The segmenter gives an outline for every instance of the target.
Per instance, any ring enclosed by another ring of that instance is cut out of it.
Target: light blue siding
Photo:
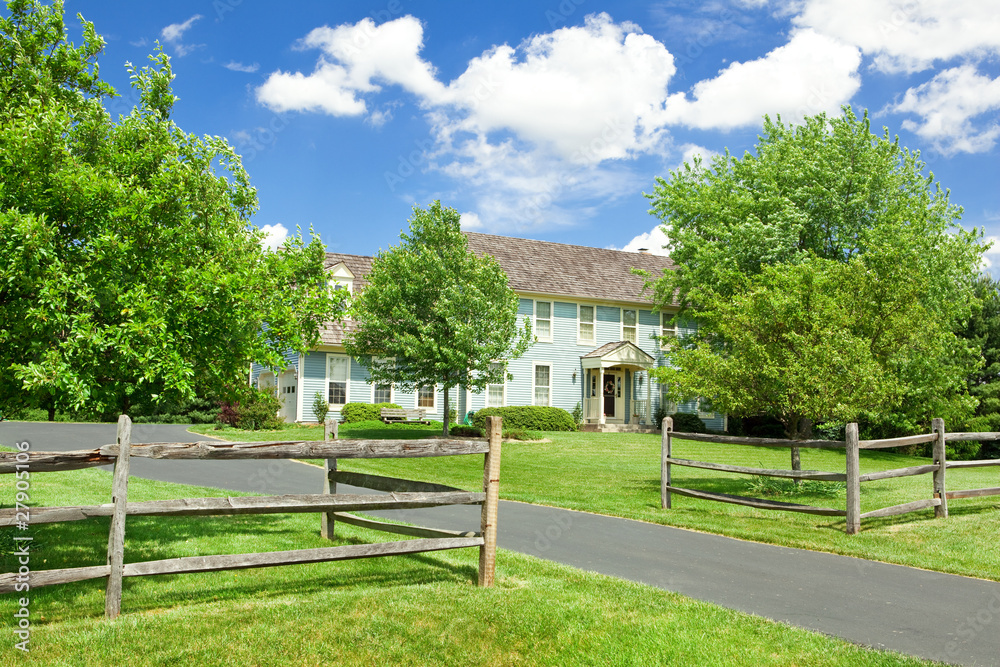
[[[328,387],[326,381],[326,360],[327,356],[325,352],[309,352],[304,358],[302,380],[302,394],[300,398],[302,402],[302,421],[311,422],[317,421],[313,408],[314,395],[318,392],[326,398],[328,394]]]
[[[521,298],[519,300],[518,315],[528,316],[532,316],[534,312],[533,309],[533,300],[529,299]]]

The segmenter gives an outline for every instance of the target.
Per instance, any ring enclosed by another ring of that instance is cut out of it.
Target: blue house
[[[460,415],[486,407],[526,405],[556,406],[571,412],[579,403],[587,430],[653,430],[653,418],[662,399],[660,388],[648,372],[664,362],[660,337],[681,334],[671,322],[674,312],[656,312],[642,293],[643,279],[631,273],[633,268],[644,269],[654,276],[674,266],[668,257],[466,232],[471,251],[494,256],[507,274],[512,289],[519,295],[519,316],[531,321],[535,342],[521,358],[506,363],[513,378],[477,394],[460,387],[453,388],[449,401]],[[253,368],[251,381],[259,386],[274,386],[283,404],[281,415],[286,421],[316,421],[311,404],[317,391],[328,400],[333,418],[347,402],[392,402],[407,408],[422,408],[431,419],[444,419],[441,387],[423,387],[414,392],[403,392],[390,385],[372,384],[364,367],[347,355],[342,343],[353,323],[328,323],[322,330],[320,343],[306,354],[288,354],[285,369]],[[372,257],[327,253],[326,266],[332,280],[353,294],[364,288]],[[668,412],[696,412],[710,428],[725,430],[727,418],[694,400],[680,405],[668,405]]]

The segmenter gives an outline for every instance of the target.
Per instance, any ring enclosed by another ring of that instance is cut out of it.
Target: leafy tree
[[[319,325],[339,313],[343,302],[327,286],[323,269],[324,249],[316,237],[307,243],[298,235],[275,253],[261,249],[262,234],[249,222],[258,202],[239,157],[224,139],[186,134],[169,119],[174,98],[169,58],[161,51],[150,57],[152,67],[128,68],[139,103],[127,116],[112,119],[105,107],[117,94],[98,74],[97,58],[104,44],[91,24],[82,20],[83,44],[77,47],[67,39],[61,1],[49,6],[34,0],[9,0],[7,17],[0,17],[0,276],[0,405],[46,407],[52,417],[56,408],[104,413],[125,412],[138,401],[192,399],[196,388],[210,395],[229,395],[245,386],[250,360],[277,366],[285,349],[306,350],[318,337]]]
[[[367,368],[374,382],[395,384],[404,391],[437,384],[444,389],[444,415],[449,414],[449,392],[457,385],[479,392],[509,377],[502,367],[494,363],[520,357],[531,343],[530,324],[518,329],[518,299],[501,267],[492,256],[477,256],[469,251],[466,237],[461,233],[459,213],[434,201],[426,210],[414,207],[409,234],[401,233],[402,244],[378,254],[367,277],[368,284],[351,303],[350,313],[357,326],[344,343],[348,352]],[[444,435],[448,433],[448,419],[444,420]]]
[[[970,347],[952,333],[970,311],[974,281],[983,248],[978,232],[966,232],[956,223],[962,212],[925,170],[918,153],[900,147],[897,140],[871,134],[867,113],[859,120],[848,106],[841,117],[813,116],[797,127],[767,118],[755,151],[738,158],[727,153],[714,159],[708,169],[698,159],[660,180],[649,197],[671,243],[671,256],[679,268],[649,282],[659,307],[680,303],[682,313],[700,322],[699,334],[675,347],[670,357],[677,368],[664,370],[661,377],[677,395],[707,395],[718,408],[738,415],[765,414],[781,419],[790,438],[808,436],[813,420],[856,419],[867,413],[892,412],[910,426],[933,415],[957,419],[973,406],[961,384],[976,363]]]
[[[974,415],[967,425],[968,429],[978,431],[1000,431],[1000,281],[984,274],[975,283],[974,287],[979,306],[965,324],[959,331],[959,335],[975,344],[981,351],[984,366],[967,378],[969,393],[980,401]]]

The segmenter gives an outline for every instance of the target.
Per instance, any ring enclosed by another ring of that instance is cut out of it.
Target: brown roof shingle
[[[649,304],[649,299],[642,294],[643,279],[631,273],[633,267],[646,270],[655,278],[665,270],[671,270],[675,267],[669,257],[469,232],[465,232],[471,250],[480,256],[486,254],[494,256],[507,274],[511,288],[518,292],[570,297],[598,301]],[[325,269],[343,262],[355,276],[353,288],[356,293],[366,285],[365,277],[371,270],[373,257],[336,253],[326,253]],[[351,321],[327,323],[321,330],[321,344],[338,346],[355,325]]]
[[[675,267],[669,257],[477,233],[466,232],[470,249],[479,254],[488,254],[494,256],[508,275],[510,285],[515,291],[566,296],[598,301],[649,303],[649,299],[642,294],[643,279],[631,273],[633,267],[648,271],[654,279],[666,269],[671,270]]]

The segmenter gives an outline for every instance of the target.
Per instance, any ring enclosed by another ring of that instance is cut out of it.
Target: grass
[[[606,514],[767,543],[828,552],[1000,581],[1000,542],[992,537],[1000,534],[1000,496],[949,501],[949,519],[934,519],[933,510],[863,521],[860,535],[845,535],[843,519],[763,510],[673,495],[673,510],[660,509],[660,436],[648,434],[582,433],[545,432],[548,442],[505,443],[503,447],[500,489],[501,498]],[[438,482],[470,490],[481,486],[482,462],[481,457],[446,457],[435,459],[341,461],[340,468]],[[742,447],[680,441],[673,448],[677,457],[764,468],[789,468],[789,453],[785,448]],[[931,475],[874,481],[862,485],[861,512],[931,497]],[[753,495],[751,477],[674,466],[673,484],[686,488],[741,495]],[[843,509],[845,501],[843,486],[804,484],[796,490],[782,483],[768,483],[784,489],[780,500]],[[930,461],[884,450],[861,451],[861,473],[923,464]],[[1000,486],[1000,467],[949,471],[948,489]],[[802,469],[844,471],[843,452],[802,449]],[[307,427],[283,431],[282,437],[323,438]],[[250,435],[225,430],[212,433],[239,440]],[[340,437],[360,437],[344,424]],[[426,437],[431,433],[412,430],[407,437]],[[383,431],[381,437],[401,437],[394,432]],[[254,435],[258,439],[272,439],[274,435]],[[371,429],[362,437],[376,437]]]
[[[467,549],[419,555],[197,574],[125,579],[122,617],[113,623],[103,620],[103,582],[93,581],[31,590],[31,653],[16,651],[12,637],[0,644],[0,665],[315,665],[336,663],[347,665],[623,665],[646,664],[707,665],[920,665],[920,660],[867,648],[648,587],[504,551],[498,554],[496,587],[476,588],[477,549]],[[127,525],[126,562],[190,555],[297,549],[330,545],[319,537],[317,516],[292,514],[267,516],[130,518]],[[36,570],[104,563],[109,520],[92,520],[32,527],[31,567]],[[32,505],[107,503],[112,477],[105,470],[89,470],[31,475]],[[130,501],[233,493],[132,478],[129,489]],[[337,544],[378,541],[386,536],[340,524]],[[16,608],[13,594],[0,599],[0,615],[10,620]],[[0,497],[5,506],[11,506],[14,486],[6,483]],[[1,555],[5,572],[17,568],[9,550]]]

